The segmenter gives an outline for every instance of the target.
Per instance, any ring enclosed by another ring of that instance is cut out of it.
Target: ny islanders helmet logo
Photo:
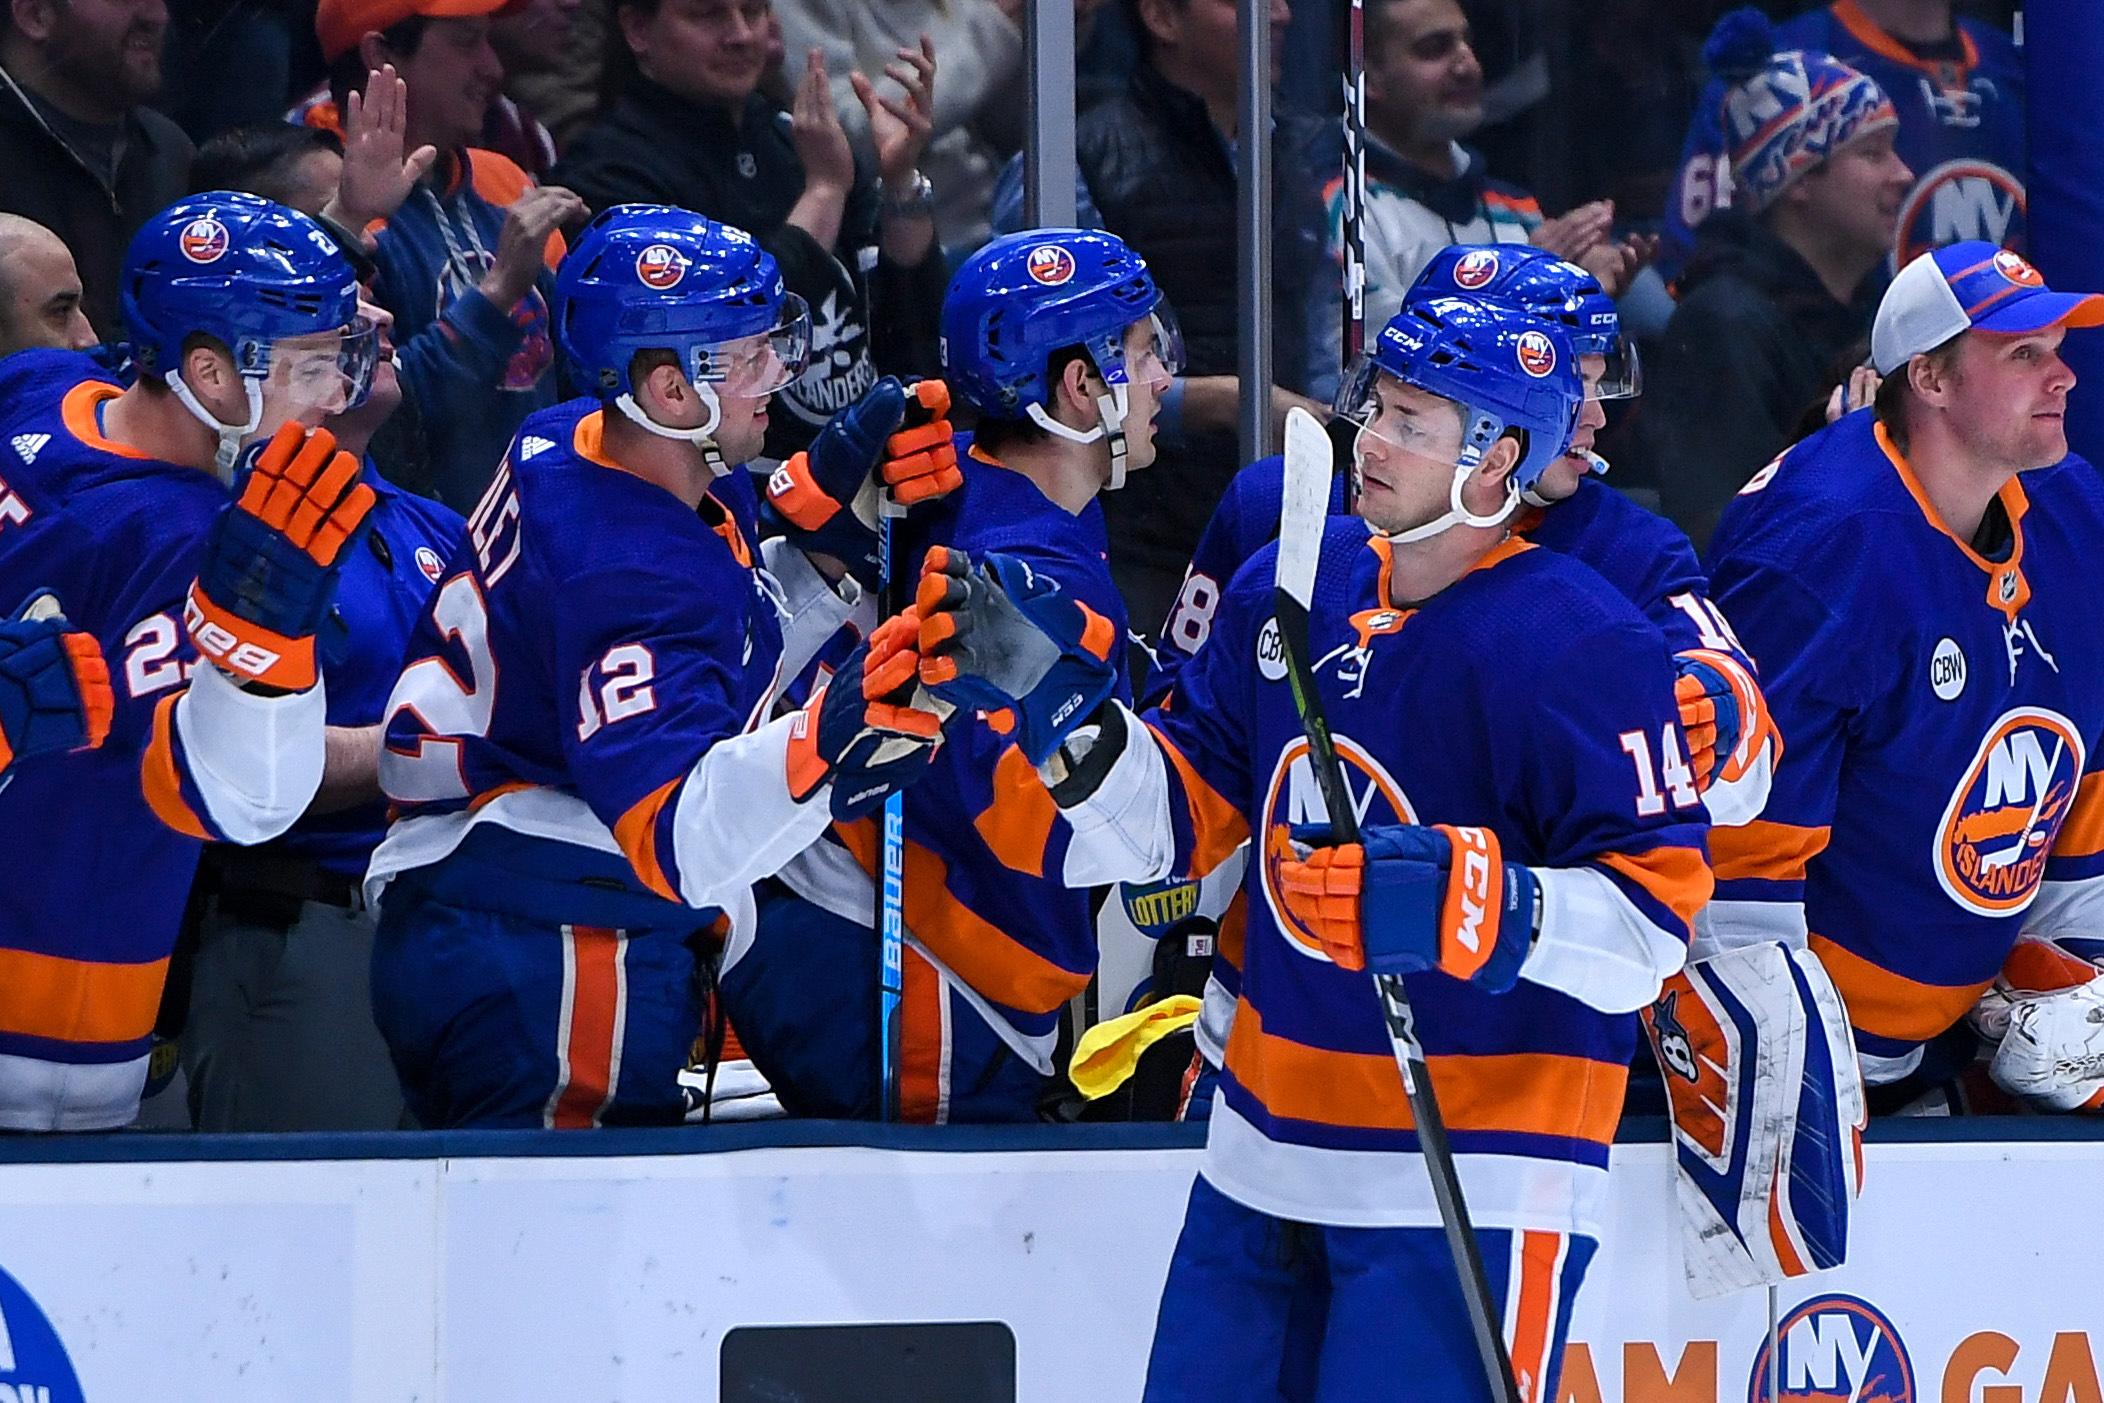
[[[1537,378],[1546,377],[1556,368],[1558,358],[1555,347],[1546,334],[1539,331],[1527,331],[1517,340],[1516,357],[1522,370],[1530,376]]]
[[[1076,270],[1075,260],[1069,250],[1057,244],[1047,244],[1032,248],[1026,258],[1026,271],[1035,282],[1047,286],[1063,285],[1072,278]]]
[[[1995,270],[2007,281],[2023,287],[2036,288],[2044,286],[2043,277],[2022,257],[2013,251],[2005,249],[1997,252],[1992,259]]]
[[[1293,949],[1318,961],[1331,961],[1316,936],[1292,916],[1281,897],[1280,867],[1294,856],[1290,836],[1293,825],[1328,823],[1329,815],[1305,738],[1297,737],[1281,749],[1266,791],[1264,830],[1260,886],[1272,919]],[[1333,732],[1333,743],[1361,825],[1417,822],[1403,791],[1380,763],[1348,736]]]
[[[1986,916],[2006,916],[2026,909],[2036,897],[2053,841],[2067,815],[2085,764],[2084,744],[2072,722],[2055,711],[2017,707],[1993,722],[1953,791],[1938,828],[1931,857],[1942,890],[1962,908]]]
[[[1498,254],[1494,251],[1486,249],[1477,249],[1466,254],[1456,262],[1452,273],[1454,283],[1462,289],[1472,291],[1481,289],[1496,277],[1500,264]]]
[[[1828,1294],[1801,1304],[1779,1323],[1780,1361],[1774,1361],[1780,1392],[1770,1395],[1771,1353],[1765,1341],[1756,1356],[1747,1396],[1750,1403],[1918,1403],[1914,1373],[1907,1349],[1889,1318],[1868,1302],[1848,1295]]]
[[[202,265],[213,263],[226,254],[230,247],[230,234],[226,227],[213,215],[207,214],[192,220],[181,231],[178,238],[178,246],[184,257],[194,263]]]
[[[667,244],[659,243],[644,248],[637,256],[635,267],[637,277],[643,284],[655,290],[668,290],[681,283],[692,261],[678,250]]]

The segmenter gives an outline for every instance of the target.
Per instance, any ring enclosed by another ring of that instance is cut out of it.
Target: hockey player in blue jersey
[[[895,558],[918,562],[930,544],[1007,552],[1088,614],[1094,645],[1113,670],[1115,695],[1129,703],[1123,602],[1111,578],[1100,496],[1153,463],[1155,408],[1182,359],[1174,321],[1143,261],[1114,236],[1070,228],[1003,235],[971,256],[952,279],[942,313],[945,384],[981,418],[963,461],[963,486],[898,534]],[[1031,1120],[1053,1076],[1059,1016],[1096,970],[1088,894],[1060,883],[1070,831],[1056,816],[1007,716],[969,716],[953,727],[929,774],[905,797],[905,940],[898,1117],[912,1122]],[[836,825],[835,841],[811,845],[761,891],[759,939],[725,970],[721,988],[740,1039],[792,1113],[870,1118],[878,1112],[875,872],[879,845],[874,819]]]
[[[325,774],[325,703],[315,633],[332,600],[340,558],[373,502],[354,461],[312,425],[362,398],[372,369],[373,329],[356,319],[353,271],[326,234],[308,218],[251,196],[216,192],[178,203],[147,221],[127,249],[120,301],[139,377],[125,388],[91,358],[68,352],[27,352],[0,363],[0,435],[11,450],[0,485],[0,608],[11,614],[57,611],[101,645],[115,694],[107,742],[86,754],[44,753],[19,760],[0,794],[0,1016],[0,1129],[83,1130],[119,1127],[134,1117],[176,928],[203,840],[255,843],[280,833],[305,809]]]
[[[573,375],[593,393],[526,419],[420,623],[389,705],[380,775],[399,815],[373,858],[366,889],[381,907],[373,967],[374,1010],[415,1114],[426,1126],[570,1127],[679,1121],[684,1103],[677,1080],[699,1031],[718,939],[734,954],[754,937],[753,882],[776,871],[837,819],[854,819],[924,772],[939,737],[940,711],[915,691],[911,616],[876,627],[807,705],[777,715],[778,689],[855,610],[861,593],[845,572],[831,580],[787,540],[759,542],[754,485],[740,466],[760,451],[771,397],[804,365],[809,317],[751,236],[666,205],[609,208],[586,228],[557,278],[556,330]],[[905,408],[896,382],[883,382],[822,432],[810,455],[843,509],[861,494]]]
[[[1067,699],[1103,684],[1072,617],[1005,559],[934,558],[921,590],[925,678],[965,706],[1007,697],[1047,763],[1040,772],[1074,833],[1067,880],[1149,880],[1201,872],[1249,839],[1247,964],[1206,1153],[1168,1278],[1144,1397],[1150,1400],[1469,1400],[1489,1398],[1368,968],[1405,976],[1523,1399],[1551,1400],[1574,1299],[1600,1237],[1605,1165],[1641,1010],[1682,962],[1694,912],[1709,893],[1702,810],[1681,750],[1671,671],[1658,631],[1593,570],[1510,535],[1522,493],[1564,451],[1584,400],[1572,350],[1561,327],[1500,305],[1455,297],[1421,301],[1388,325],[1350,380],[1362,520],[1331,516],[1322,539],[1308,654],[1353,800],[1363,807],[1360,844],[1330,847],[1273,615],[1276,547],[1263,549],[1230,582],[1211,631],[1168,702],[1138,717],[1115,701],[1075,715]],[[1462,873],[1478,920],[1463,931]]]

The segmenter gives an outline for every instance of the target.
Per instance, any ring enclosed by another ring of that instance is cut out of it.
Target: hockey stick
[[[1365,196],[1365,159],[1364,0],[1352,0],[1349,6],[1346,63],[1344,71],[1342,210],[1342,252],[1344,261],[1342,367],[1347,370],[1363,348],[1365,327],[1364,299],[1366,270],[1363,224]]]
[[[1286,660],[1287,676],[1335,840],[1342,845],[1359,842],[1357,815],[1328,728],[1311,661],[1310,608],[1329,502],[1333,462],[1331,441],[1314,416],[1297,407],[1287,414],[1285,441],[1285,477],[1275,589],[1275,617]],[[1501,1403],[1521,1403],[1493,1304],[1477,1242],[1467,1211],[1444,1124],[1432,1088],[1402,976],[1374,975],[1391,1046],[1401,1075],[1491,1396]]]
[[[878,888],[878,917],[880,966],[879,1075],[879,1120],[890,1123],[899,1117],[899,1061],[903,963],[903,793],[896,790],[887,797],[881,812],[881,867]],[[881,494],[878,520],[879,586],[879,621],[892,617],[899,608],[898,585],[893,554],[895,523],[905,512],[888,490]]]

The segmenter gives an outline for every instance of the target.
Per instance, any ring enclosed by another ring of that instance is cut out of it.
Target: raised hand
[[[362,233],[369,224],[389,218],[436,160],[436,147],[425,145],[406,155],[406,83],[389,64],[369,75],[364,93],[350,93],[343,116],[344,155],[337,197],[329,213],[353,232]]]
[[[933,133],[933,91],[937,66],[931,37],[923,32],[918,48],[902,47],[896,50],[897,62],[885,65],[885,74],[904,89],[902,99],[880,94],[870,79],[859,71],[850,75],[850,82],[868,117],[880,175],[887,187],[895,188],[906,183],[915,172]]]

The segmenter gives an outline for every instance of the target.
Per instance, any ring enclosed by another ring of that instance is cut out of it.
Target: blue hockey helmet
[[[1633,398],[1641,392],[1641,368],[1635,342],[1623,334],[1616,304],[1593,274],[1546,251],[1522,243],[1452,244],[1436,252],[1405,296],[1405,303],[1451,294],[1508,302],[1563,326],[1576,356],[1602,356],[1607,364],[1598,382],[1588,388],[1587,398],[1602,400]]]
[[[983,415],[1028,419],[1052,435],[1084,444],[1108,437],[1112,454],[1111,488],[1122,485],[1124,473],[1124,419],[1132,376],[1144,367],[1128,365],[1124,341],[1127,328],[1144,319],[1153,319],[1152,357],[1169,376],[1182,370],[1183,347],[1174,316],[1142,259],[1114,234],[1056,227],[997,236],[966,260],[951,279],[941,313],[941,356],[944,378],[952,392]],[[1072,346],[1083,349],[1110,391],[1098,401],[1101,424],[1080,432],[1056,421],[1045,411],[1052,398],[1051,357]]]
[[[786,290],[776,261],[747,233],[678,207],[653,204],[626,204],[609,207],[589,223],[558,271],[553,311],[557,341],[577,380],[652,433],[708,444],[719,419],[719,394],[755,398],[784,388],[803,371],[810,348],[810,320],[803,299]],[[630,371],[637,353],[649,350],[672,352],[708,408],[708,420],[697,429],[670,429],[648,418],[634,400]]]
[[[299,408],[341,412],[362,402],[370,388],[378,350],[377,330],[358,315],[356,274],[337,243],[311,217],[251,194],[218,190],[180,200],[147,219],[128,245],[119,288],[120,310],[139,371],[163,379],[186,408],[220,436],[221,472],[229,472],[240,441],[256,431],[263,413],[263,384],[285,357],[277,348],[293,338],[333,338],[299,347],[299,363],[285,365],[282,377]],[[180,375],[185,343],[200,334],[223,344],[247,388],[250,414],[243,425],[227,424],[204,407]]]
[[[1435,521],[1396,535],[1395,540],[1421,539],[1456,524],[1492,527],[1508,517],[1521,497],[1568,448],[1584,400],[1584,387],[1569,339],[1562,326],[1505,303],[1464,296],[1435,296],[1408,303],[1382,330],[1341,386],[1334,412],[1360,427],[1360,435],[1379,438],[1405,453],[1421,453],[1411,434],[1394,424],[1379,390],[1385,376],[1455,403],[1462,414],[1462,442],[1454,467],[1449,512]],[[1520,456],[1507,483],[1507,500],[1495,516],[1472,515],[1462,504],[1462,489],[1491,448],[1511,431],[1523,432]]]

